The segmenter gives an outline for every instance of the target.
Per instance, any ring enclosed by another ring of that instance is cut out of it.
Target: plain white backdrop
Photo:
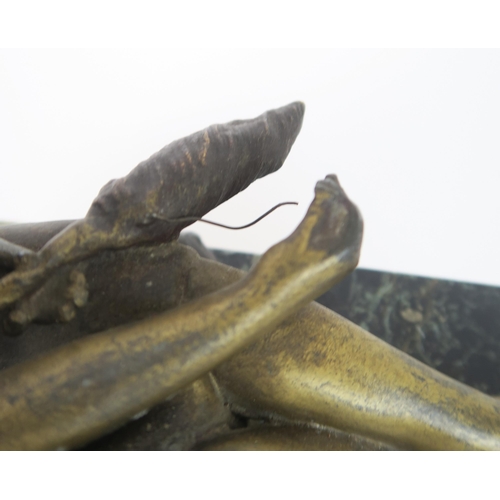
[[[125,175],[136,165],[169,142],[214,123],[252,117],[295,100],[305,101],[306,111],[303,128],[282,170],[261,180],[206,217],[232,226],[247,223],[280,201],[299,201],[299,207],[284,207],[253,227],[243,231],[230,231],[198,223],[192,227],[209,247],[259,253],[289,234],[300,221],[312,198],[315,181],[335,172],[351,199],[360,207],[366,224],[360,267],[490,284],[500,285],[500,233],[498,229],[500,165],[500,50],[197,50],[0,50],[0,220],[19,222],[82,218],[102,185],[110,179]]]

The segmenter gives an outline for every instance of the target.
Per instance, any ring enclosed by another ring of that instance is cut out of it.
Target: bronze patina
[[[177,238],[182,229],[262,176],[280,169],[301,128],[304,104],[293,103],[255,118],[214,126],[168,145],[125,176],[104,186],[83,220],[0,226],[0,307],[2,336],[0,359],[0,449],[281,449],[500,449],[500,401],[446,376],[394,348],[345,319],[312,301],[352,271],[357,266],[362,236],[362,218],[332,174],[316,184],[315,197],[303,221],[290,236],[267,251],[248,274],[217,262],[194,237]]]

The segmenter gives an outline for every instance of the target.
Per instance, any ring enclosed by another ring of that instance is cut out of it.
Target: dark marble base
[[[447,375],[489,394],[500,394],[500,288],[494,287],[361,269],[357,269],[339,284],[320,297],[317,301],[352,321],[390,344]],[[218,260],[232,266],[247,270],[257,259],[254,255],[214,251]]]

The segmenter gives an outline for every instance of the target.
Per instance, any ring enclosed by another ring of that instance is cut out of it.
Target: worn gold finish
[[[336,314],[310,302],[357,266],[363,225],[358,210],[347,198],[333,175],[316,185],[316,196],[301,224],[291,236],[271,248],[248,274],[200,257],[174,239],[185,224],[166,223],[162,220],[201,215],[260,177],[279,168],[299,131],[304,107],[299,102],[250,120],[212,127],[166,148],[120,180],[105,186],[83,221],[0,228],[0,305],[4,332],[18,333],[27,328],[28,341],[19,338],[19,355],[0,372],[0,449],[61,449],[80,447],[132,420],[140,427],[141,417],[150,410],[159,425],[152,430],[163,449],[489,449],[500,449],[500,402],[435,371],[394,348]],[[126,438],[124,448],[150,447],[151,441],[140,439],[147,427]],[[35,357],[28,342],[47,334],[45,352]],[[45,330],[31,322],[60,320]],[[253,425],[241,430],[238,418],[246,417]],[[274,425],[258,423],[269,419]]]
[[[230,392],[230,399],[251,416],[271,412],[302,421],[310,421],[370,437],[408,449],[500,449],[500,406],[497,400],[441,374],[392,347],[341,317],[321,306],[314,304],[284,323],[263,342],[255,344],[217,369],[215,374],[220,384]]]
[[[356,266],[359,255],[361,221],[357,210],[347,199],[333,176],[317,184],[315,198],[303,222],[291,236],[271,249],[249,275],[227,288],[168,312],[145,320],[136,325],[127,325],[68,344],[40,358],[3,371],[0,375],[0,392],[3,396],[0,406],[0,446],[4,449],[46,449],[78,446],[115,428],[138,413],[153,406],[209,371],[253,340],[269,332],[294,311],[330,287]],[[322,232],[326,226],[330,231]]]
[[[309,427],[296,425],[285,424],[277,426],[266,425],[235,431],[200,444],[197,449],[212,451],[307,451],[311,450],[320,451],[374,451],[391,450],[392,448],[372,440],[330,429]]]
[[[473,449],[500,449],[500,405],[498,399],[484,394],[444,375],[396,349],[335,313],[313,302],[285,321],[275,330],[215,369],[214,374],[232,405],[241,413],[253,418],[277,415],[292,420],[317,423],[380,440],[405,449],[443,449],[450,450]],[[205,294],[222,285],[218,270],[223,264],[204,265],[204,273],[196,272],[195,290]],[[234,269],[229,276],[226,272],[223,281],[238,279],[241,273]]]

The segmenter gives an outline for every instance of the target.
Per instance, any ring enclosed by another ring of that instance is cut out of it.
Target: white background
[[[306,113],[302,130],[281,172],[263,179],[206,217],[232,226],[247,223],[280,201],[299,201],[299,207],[284,207],[250,229],[234,232],[197,223],[192,229],[199,233],[208,246],[260,253],[290,233],[300,220],[312,198],[315,181],[335,172],[351,199],[359,205],[365,219],[365,233],[360,267],[500,285],[498,216],[500,212],[499,182],[500,148],[500,50],[242,50],[7,50],[0,52],[0,220],[20,222],[82,218],[102,185],[112,178],[125,176],[135,165],[171,141],[215,123],[256,116],[266,110],[300,99],[306,103]]]

